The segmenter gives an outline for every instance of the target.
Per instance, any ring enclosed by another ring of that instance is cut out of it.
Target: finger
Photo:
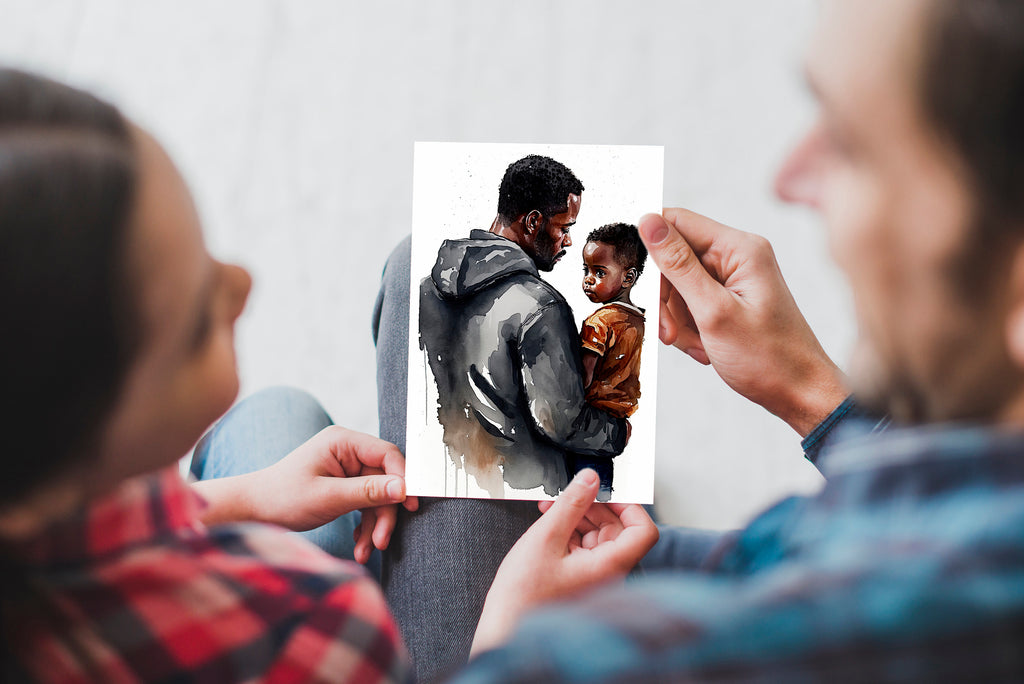
[[[607,504],[601,503],[593,503],[586,513],[583,522],[588,523],[592,527],[597,528],[608,525],[615,525],[621,527],[621,523],[619,517]]]
[[[702,313],[713,311],[716,307],[716,302],[727,294],[721,284],[710,275],[691,246],[676,227],[657,214],[648,214],[640,219],[639,231],[651,257],[655,262],[662,273],[679,293],[699,326]]]
[[[662,342],[667,345],[674,344],[678,331],[678,327],[674,319],[673,314],[668,304],[670,298],[675,292],[674,288],[668,280],[662,275],[660,278],[660,285],[661,291],[659,311],[659,337]]]
[[[616,514],[624,527],[655,525],[647,511],[641,505],[635,504],[608,504],[609,510]]]
[[[669,295],[664,302],[664,306],[668,313],[668,317],[675,327],[675,338],[673,343],[681,349],[695,347],[703,349],[703,345],[698,328],[689,309],[678,292],[673,288]]]
[[[581,548],[588,549],[593,549],[600,543],[601,539],[600,531],[596,528],[583,534],[582,535],[580,543]]]
[[[386,549],[390,541],[390,538],[396,524],[397,512],[396,506],[379,506],[375,511],[377,518],[372,534],[372,540],[375,547],[381,550]]]
[[[357,509],[400,503],[405,500],[405,483],[403,478],[392,475],[371,475],[354,477],[334,478],[325,477],[318,480],[324,487],[327,500],[325,503],[340,514]]]
[[[379,469],[386,474],[404,476],[405,472],[405,459],[396,445],[367,434],[336,426],[330,426],[318,433],[317,438],[323,439],[331,454],[342,467],[347,475],[358,474],[364,466]]]
[[[732,241],[741,231],[689,210],[681,208],[665,208],[662,213],[665,220],[679,233],[698,255],[702,256],[719,240]]]
[[[703,349],[688,348],[683,351],[700,364],[707,366],[711,364],[710,358]]]
[[[576,527],[576,531],[582,534],[586,534],[590,532],[597,531],[600,526],[588,518],[586,514]]]
[[[710,361],[699,333],[686,305],[681,300],[677,292],[673,291],[673,300],[661,302],[659,337],[664,344],[674,346],[704,365],[709,365]]]
[[[620,514],[624,527],[614,539],[603,542],[592,548],[595,564],[616,569],[620,572],[627,572],[636,565],[658,540],[658,529],[644,509],[638,505],[634,504],[626,507]]]
[[[356,541],[353,554],[356,561],[362,564],[368,563],[372,549],[372,536],[376,521],[376,516],[372,508],[363,512],[360,523],[357,529],[359,533],[358,537]]]
[[[549,536],[560,544],[564,544],[575,530],[594,501],[599,485],[599,477],[594,470],[587,468],[579,472],[535,525],[546,532]]]
[[[419,501],[417,496],[407,496],[403,504],[403,505],[408,511],[412,512],[418,510],[419,505]]]
[[[678,328],[666,303],[664,301],[660,303],[659,316],[659,338],[665,345],[673,345],[678,335]]]
[[[589,519],[590,515],[589,509],[588,511],[581,520],[576,529],[577,533],[585,533],[597,529],[597,525]],[[553,499],[552,500],[538,501],[538,507],[542,514],[547,512],[551,508],[554,503]],[[602,504],[593,504],[592,507],[598,507]]]

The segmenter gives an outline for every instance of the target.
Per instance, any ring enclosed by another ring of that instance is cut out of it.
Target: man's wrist
[[[477,625],[470,651],[470,657],[473,657],[484,651],[490,650],[499,646],[507,640],[512,630],[512,626],[516,619],[514,615],[516,612],[511,606],[499,605],[500,601],[495,601],[489,593]]]
[[[817,370],[807,374],[805,382],[795,383],[789,388],[789,395],[785,410],[775,413],[797,432],[804,439],[843,402],[849,394],[843,373],[832,362],[828,361]]]

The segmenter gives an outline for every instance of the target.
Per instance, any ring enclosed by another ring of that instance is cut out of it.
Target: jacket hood
[[[471,295],[499,280],[516,273],[525,273],[535,277],[539,275],[536,266],[518,244],[484,230],[473,230],[468,238],[444,241],[439,250],[437,260],[431,273],[431,279],[441,295],[447,298],[459,298]]]

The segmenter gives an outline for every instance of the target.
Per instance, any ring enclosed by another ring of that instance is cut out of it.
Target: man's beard
[[[975,217],[961,248],[954,253],[945,266],[942,280],[946,287],[943,326],[918,339],[911,350],[908,343],[881,345],[862,327],[850,374],[854,395],[862,407],[876,415],[889,415],[896,423],[917,424],[954,421],[993,422],[1024,387],[1024,371],[1011,359],[1005,336],[1008,311],[1007,288],[1015,253],[1020,244],[1015,232],[1000,230],[1000,222],[982,213]],[[911,354],[925,362],[914,365],[908,362]]]
[[[930,412],[925,392],[907,373],[904,365],[892,359],[883,360],[875,349],[865,348],[865,341],[859,340],[851,363],[850,378],[853,394],[861,408],[871,415],[879,417],[888,416],[896,423],[906,425],[927,423]]]
[[[921,340],[912,353],[925,363],[910,364],[906,350],[902,354],[890,349],[883,351],[861,339],[851,365],[851,382],[855,399],[869,413],[880,417],[886,415],[898,424],[909,425],[956,421],[987,423],[996,421],[1001,412],[1021,390],[1024,380],[1021,370],[1012,362],[1005,346],[998,321],[986,316],[970,316],[958,321],[950,319],[941,338]]]
[[[534,246],[534,251],[533,258],[538,270],[548,272],[552,271],[558,259],[566,254],[565,250],[555,253],[554,246],[554,242],[547,230],[546,225],[539,230]]]

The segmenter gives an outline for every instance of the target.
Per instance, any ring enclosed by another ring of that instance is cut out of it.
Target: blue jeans
[[[238,403],[212,428],[201,439],[194,450],[190,470],[197,479],[211,479],[248,473],[271,465],[332,423],[331,419],[315,398],[300,390],[283,387],[274,387],[257,392]],[[359,511],[354,511],[312,530],[297,533],[336,557],[353,560],[353,532],[360,519]],[[380,578],[380,553],[375,551],[367,566],[373,576]]]
[[[432,682],[465,664],[486,595],[497,569],[508,550],[540,515],[534,501],[420,498],[420,509],[412,514],[400,508],[397,527],[383,559],[382,585],[413,661],[418,682]],[[405,450],[411,241],[408,237],[393,251],[386,265],[373,316],[373,334],[376,345],[380,436]],[[674,568],[698,568],[722,535],[718,532],[661,527],[662,539],[642,561],[639,572]]]

